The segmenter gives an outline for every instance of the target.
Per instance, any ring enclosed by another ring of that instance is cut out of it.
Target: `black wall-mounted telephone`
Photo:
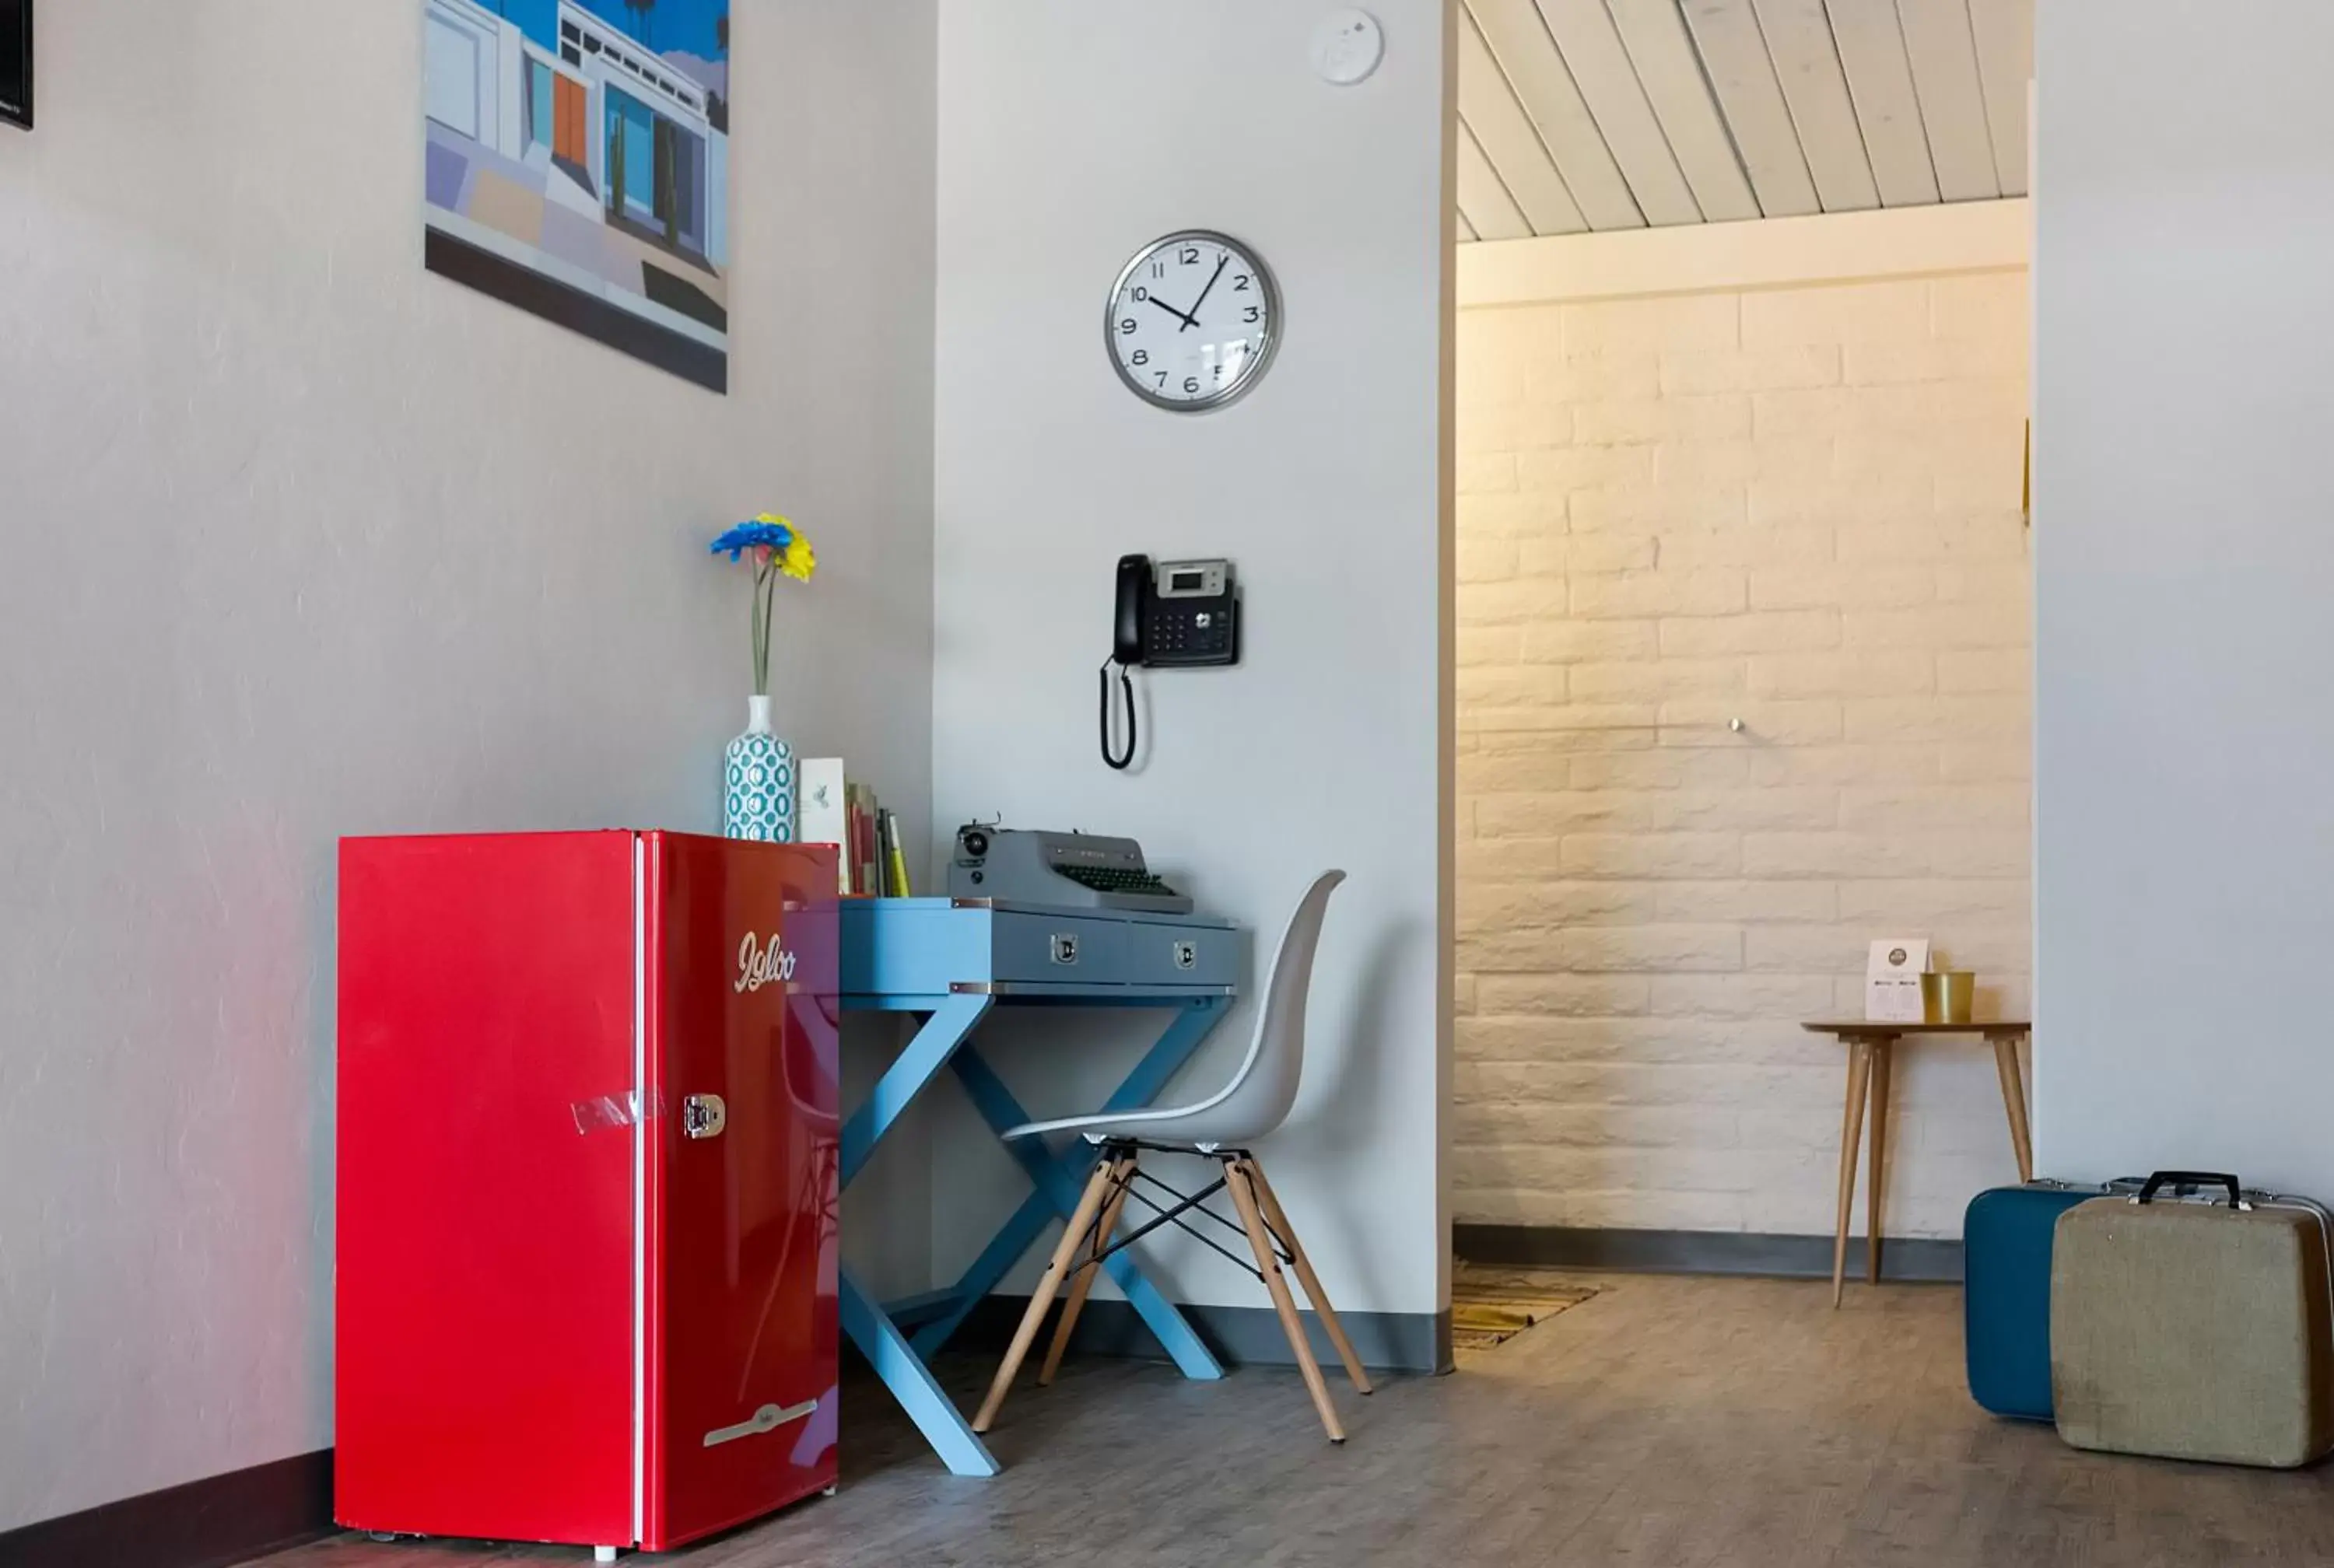
[[[1172,562],[1155,565],[1147,555],[1127,555],[1118,563],[1114,621],[1114,652],[1101,669],[1101,747],[1105,763],[1122,772],[1133,762],[1137,742],[1134,695],[1129,669],[1137,665],[1164,668],[1235,665],[1239,661],[1239,588],[1233,565],[1226,560]],[[1125,707],[1125,741],[1123,754],[1112,750],[1110,669],[1116,663]]]

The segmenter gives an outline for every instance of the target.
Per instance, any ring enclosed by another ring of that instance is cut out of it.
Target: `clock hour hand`
[[[1229,255],[1220,259],[1215,273],[1192,307],[1191,314],[1185,317],[1185,324],[1179,332],[1198,324],[1197,313],[1204,303],[1229,265]]]
[[[1155,295],[1148,295],[1149,302],[1157,305],[1182,322],[1186,327],[1196,324],[1195,318],[1175,309]]]

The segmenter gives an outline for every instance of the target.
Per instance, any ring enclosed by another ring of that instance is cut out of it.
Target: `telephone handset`
[[[1116,771],[1131,767],[1137,746],[1137,728],[1131,669],[1138,664],[1162,668],[1234,665],[1239,659],[1239,593],[1233,564],[1226,560],[1172,562],[1155,565],[1147,555],[1122,556],[1117,567],[1113,655],[1101,668],[1101,745],[1104,762]],[[1112,751],[1110,670],[1114,662],[1119,668],[1119,682],[1125,707],[1125,745],[1123,754]]]
[[[1118,563],[1115,598],[1114,660],[1124,669],[1146,662],[1143,634],[1144,601],[1153,579],[1150,559],[1142,555],[1123,556]]]

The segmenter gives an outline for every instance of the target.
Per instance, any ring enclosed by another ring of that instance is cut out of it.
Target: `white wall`
[[[1259,964],[1306,882],[1330,865],[1354,874],[1333,905],[1316,981],[1307,1086],[1294,1121],[1262,1151],[1339,1307],[1429,1314],[1446,1299],[1440,1174],[1444,763],[1442,401],[1446,201],[1442,0],[1380,0],[1391,53],[1381,75],[1356,90],[1332,89],[1311,74],[1307,43],[1326,8],[1311,0],[1191,0],[1169,11],[1124,0],[967,0],[942,14],[934,822],[941,834],[977,814],[1020,825],[1133,834],[1202,904],[1259,929]],[[1258,246],[1282,280],[1288,334],[1266,380],[1230,409],[1195,418],[1153,410],[1120,388],[1099,338],[1106,289],[1139,245],[1186,226],[1220,228]],[[1121,777],[1097,756],[1095,668],[1107,653],[1114,562],[1128,553],[1234,558],[1246,590],[1247,659],[1238,669],[1145,675],[1147,766]],[[938,1150],[935,1265],[951,1279],[1027,1186],[960,1104]],[[1124,1058],[1124,1020],[1085,1018],[999,1055],[1041,1113],[1090,1110]],[[1163,1247],[1187,1299],[1262,1307],[1259,1288],[1210,1255]],[[1180,1085],[1205,1092],[1230,1071],[1253,1024],[1244,1005]]]
[[[2030,963],[2029,540],[2021,512],[2028,344],[2026,204],[2009,201],[1471,245],[1462,253],[1459,352],[1459,977],[1453,1192],[1461,1223],[1825,1235],[1833,1225],[1844,1052],[1801,1020],[1862,1014],[1866,945],[1876,937],[1928,936],[1943,965],[1978,970],[1984,1016],[2023,1016]],[[1972,1043],[1937,1042],[1897,1053],[1886,1233],[1956,1236],[1970,1192],[2017,1178],[1991,1053]]]
[[[2300,0],[2264,0],[2234,15],[2207,0],[2135,0],[2117,5],[2039,7],[2037,149],[2038,1157],[2051,1175],[2088,1178],[2173,1165],[2224,1169],[2274,1188],[2334,1197],[2334,1054],[2327,1047],[2324,950],[2334,942],[2334,708],[2325,688],[2334,660],[2334,467],[2328,463],[2325,345],[2334,327],[2334,103],[2317,68],[2334,48],[2334,11]]]
[[[332,852],[339,833],[719,822],[718,748],[743,720],[745,584],[703,554],[708,531],[760,506],[786,507],[815,534],[825,568],[815,589],[787,597],[777,655],[781,726],[808,748],[844,750],[913,822],[928,815],[935,17],[932,0],[779,0],[740,9],[733,396],[719,398],[421,271],[419,6],[388,2],[319,10],[306,0],[84,0],[41,8],[41,130],[0,145],[0,1529],[330,1443]]]

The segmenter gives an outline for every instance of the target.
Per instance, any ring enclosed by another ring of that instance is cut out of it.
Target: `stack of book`
[[[911,897],[897,815],[882,807],[872,787],[848,778],[843,758],[814,758],[802,762],[799,772],[798,839],[805,843],[834,844],[841,850],[838,892],[845,896]]]

